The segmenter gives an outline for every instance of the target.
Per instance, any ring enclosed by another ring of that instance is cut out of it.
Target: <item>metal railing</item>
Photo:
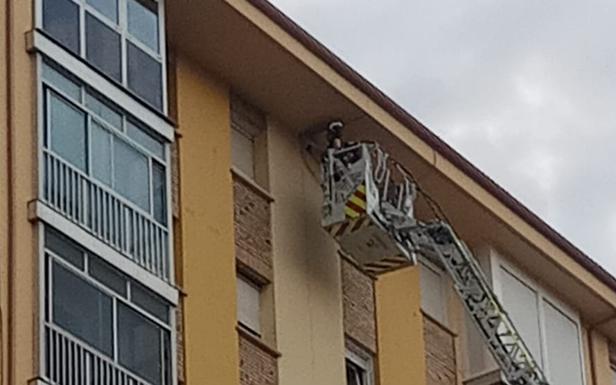
[[[45,325],[45,369],[44,373],[45,379],[54,385],[151,385],[150,383],[121,367],[110,359],[104,356],[95,349],[87,345],[58,328],[50,325]]]
[[[47,150],[43,150],[44,182],[42,197],[45,203],[104,242],[123,254],[128,258],[164,280],[169,281],[170,257],[169,230],[155,221],[153,216],[122,197],[111,189],[100,183]]]

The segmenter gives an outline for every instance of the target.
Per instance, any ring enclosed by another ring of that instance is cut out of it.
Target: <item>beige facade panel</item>
[[[279,360],[279,379],[281,384],[308,385],[337,385],[344,381],[344,339],[340,264],[334,243],[320,227],[320,188],[318,178],[305,168],[302,153],[298,148],[297,137],[286,127],[272,120],[268,127],[270,191],[275,200],[272,210],[277,348],[282,354]]]
[[[611,368],[610,351],[609,345],[610,341],[604,336],[596,331],[592,331],[588,333],[589,357],[589,366],[588,371],[591,375],[589,379],[593,384],[600,385],[613,385],[615,378],[613,369]]]

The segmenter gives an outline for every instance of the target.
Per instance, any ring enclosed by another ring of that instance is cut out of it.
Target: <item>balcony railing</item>
[[[148,382],[124,369],[110,359],[105,357],[95,349],[86,345],[57,327],[46,325],[45,330],[46,347],[45,354],[45,370],[44,375],[49,383],[55,385],[152,385]]]
[[[155,221],[152,216],[119,195],[115,192],[69,164],[47,150],[43,150],[44,182],[42,198],[45,203],[133,261],[164,280],[169,281],[170,246],[168,229]]]

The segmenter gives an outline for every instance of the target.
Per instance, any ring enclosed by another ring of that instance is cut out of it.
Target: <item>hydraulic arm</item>
[[[510,318],[489,285],[473,254],[457,236],[452,228],[443,218],[439,218],[437,207],[431,200],[429,202],[435,210],[435,219],[425,222],[416,219],[413,210],[419,188],[410,174],[375,143],[343,143],[336,137],[332,137],[322,160],[322,186],[324,195],[323,214],[323,226],[337,241],[344,252],[350,255],[368,271],[377,274],[416,263],[418,254],[443,265],[453,280],[456,289],[463,303],[508,382],[513,385],[547,385],[547,380],[514,326]]]

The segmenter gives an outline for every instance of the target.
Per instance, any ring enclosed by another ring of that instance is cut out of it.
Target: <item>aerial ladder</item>
[[[548,385],[546,378],[489,284],[470,249],[458,237],[436,202],[420,190],[411,173],[387,154],[376,142],[343,142],[340,137],[342,124],[334,121],[328,128],[328,146],[321,158],[321,181],[324,199],[323,203],[322,226],[339,244],[343,252],[355,259],[367,272],[377,275],[406,266],[415,265],[419,255],[444,267],[451,277],[457,292],[470,316],[510,385]],[[436,218],[427,221],[419,221],[414,214],[414,203],[419,194],[426,199]]]

